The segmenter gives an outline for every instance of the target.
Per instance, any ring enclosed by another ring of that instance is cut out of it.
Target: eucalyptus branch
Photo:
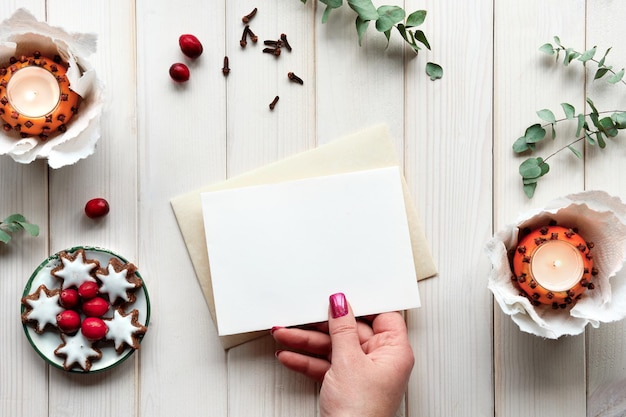
[[[394,28],[416,54],[424,47],[430,51],[430,44],[424,32],[417,28],[424,23],[427,14],[427,10],[418,10],[407,15],[406,11],[400,7],[384,5],[376,8],[371,0],[347,0],[347,4],[357,15],[355,23],[359,45],[361,45],[363,36],[371,22],[375,22],[376,30],[386,37],[388,46],[391,34]],[[331,12],[343,5],[343,0],[318,0],[326,6],[322,19],[322,23],[326,23]],[[431,80],[440,79],[443,75],[443,70],[441,66],[432,62],[428,62],[425,69]],[[303,4],[308,0],[301,0]]]
[[[19,231],[24,230],[32,236],[38,236],[39,232],[39,228],[37,225],[29,223],[23,215],[19,214],[12,214],[0,222],[0,242],[7,244],[11,239],[11,233]]]
[[[593,101],[587,96],[586,102],[592,111],[586,114],[581,113],[576,114],[574,106],[568,103],[561,104],[565,117],[557,120],[553,112],[548,109],[537,110],[537,115],[547,124],[536,123],[528,127],[523,136],[517,139],[512,147],[515,153],[531,153],[535,151],[537,144],[550,136],[556,140],[556,125],[569,120],[577,122],[576,139],[563,146],[545,158],[537,157],[528,158],[520,164],[519,171],[522,178],[523,190],[528,197],[532,198],[536,189],[537,181],[551,170],[546,161],[562,151],[568,149],[579,159],[584,159],[583,154],[572,145],[584,140],[590,145],[596,145],[603,150],[606,146],[606,139],[616,137],[621,129],[626,129],[626,110],[604,111],[600,112]],[[594,81],[610,74],[605,80],[612,85],[620,82],[625,85],[624,76],[625,70],[614,71],[612,66],[605,65],[606,57],[611,48],[606,51],[600,60],[593,59],[597,50],[596,46],[581,53],[571,48],[567,48],[562,45],[559,38],[554,36],[555,46],[548,42],[538,49],[550,55],[556,55],[557,62],[563,52],[563,65],[567,66],[575,60],[580,61],[585,67],[588,62],[594,62],[598,67],[594,76]],[[548,126],[551,131],[551,135],[546,135]],[[600,117],[610,112],[610,116]]]

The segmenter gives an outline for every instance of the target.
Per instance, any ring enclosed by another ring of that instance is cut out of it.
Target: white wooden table
[[[602,189],[626,199],[625,145],[617,138],[602,152],[590,147],[584,164],[565,151],[552,161],[552,171],[540,184],[532,201],[523,195],[517,170],[521,159],[513,154],[510,146],[536,118],[535,111],[544,108],[558,109],[564,100],[583,110],[587,93],[609,110],[626,108],[622,86],[585,82],[581,65],[562,68],[537,50],[555,35],[579,51],[597,45],[602,51],[611,46],[610,62],[620,68],[626,65],[626,5],[612,0],[556,0],[392,1],[408,10],[427,9],[428,15],[424,28],[433,48],[415,58],[394,32],[387,50],[384,38],[371,27],[359,48],[351,12],[346,5],[321,25],[322,6],[313,0],[227,1],[112,0],[99,2],[75,0],[2,0],[0,18],[7,18],[19,7],[26,7],[38,18],[73,31],[98,33],[98,52],[90,59],[107,87],[108,105],[102,120],[102,134],[96,154],[72,166],[51,171],[43,160],[23,166],[5,156],[0,158],[0,217],[19,211],[42,228],[40,237],[16,235],[10,245],[0,246],[0,416],[316,416],[318,386],[281,368],[273,356],[275,344],[270,336],[224,351],[202,296],[169,202],[173,197],[325,143],[377,123],[389,124],[440,275],[420,283],[423,308],[408,313],[408,326],[417,361],[400,416],[626,416],[626,322],[606,324],[575,337],[547,340],[523,333],[495,304],[486,286],[490,265],[483,247],[494,231],[514,221],[519,213],[540,206],[555,197],[586,189]],[[138,265],[149,289],[153,308],[150,326],[139,353],[113,370],[93,375],[72,375],[45,365],[24,337],[19,315],[19,298],[31,271],[51,253],[79,244],[104,246],[123,254]],[[243,16],[255,7],[260,9],[251,26],[262,41],[287,33],[294,50],[277,59],[261,53],[262,45],[239,46]],[[204,42],[204,54],[191,65],[191,80],[183,86],[172,83],[167,72],[171,63],[185,61],[178,47],[178,35],[192,32]],[[110,215],[94,223],[83,215],[84,202],[100,195],[111,203]],[[424,73],[425,62],[435,61],[444,67],[444,79],[432,83]],[[288,82],[285,74],[292,70],[304,80],[303,87]],[[223,56],[229,55],[231,72],[227,79],[221,73]],[[275,95],[281,96],[274,112],[268,105]]]

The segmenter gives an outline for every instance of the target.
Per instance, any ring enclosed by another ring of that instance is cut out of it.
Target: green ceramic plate
[[[33,325],[26,323],[23,327],[28,340],[37,353],[51,365],[63,370],[64,358],[56,355],[54,351],[62,342],[59,330],[47,328],[42,334],[35,333]],[[51,256],[41,263],[32,274],[24,289],[23,296],[26,296],[36,291],[39,286],[43,284],[50,289],[60,288],[60,280],[50,274],[51,270],[60,264],[59,253]],[[92,361],[92,366],[88,372],[92,373],[112,368],[122,362],[133,354],[135,349],[128,347],[119,355],[115,350],[112,343],[98,342],[98,347],[102,352],[102,357]],[[124,311],[128,313],[134,309],[139,310],[139,322],[147,327],[149,322],[150,314],[150,302],[144,279],[142,287],[135,292],[136,300],[132,303],[123,306]],[[85,246],[76,246],[64,251],[68,253],[73,253],[80,249],[85,251],[87,259],[95,259],[99,261],[101,266],[106,266],[111,258],[114,257],[125,263],[129,262],[119,255],[107,249]],[[77,364],[70,372],[86,373]],[[112,317],[112,312],[110,308],[103,318]],[[25,312],[25,306],[22,304],[21,311]],[[141,277],[140,273],[136,272],[137,277]]]

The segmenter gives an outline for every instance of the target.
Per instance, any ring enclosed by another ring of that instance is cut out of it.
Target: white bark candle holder
[[[57,168],[72,164],[92,154],[100,135],[99,122],[103,107],[103,86],[86,58],[96,51],[96,35],[77,33],[69,33],[62,29],[37,20],[27,10],[19,9],[8,19],[0,23],[0,120],[0,155],[9,155],[17,162],[26,164],[38,159],[47,159],[50,167]]]
[[[487,284],[503,312],[511,317],[521,330],[538,336],[555,339],[565,335],[575,335],[583,332],[588,323],[597,328],[602,323],[620,320],[626,317],[626,271],[622,270],[626,255],[626,204],[602,191],[587,191],[557,199],[546,206],[521,216],[515,224],[508,226],[494,235],[487,245],[487,252],[493,266]],[[542,258],[551,258],[548,267],[538,265]],[[532,259],[540,252],[538,259]]]

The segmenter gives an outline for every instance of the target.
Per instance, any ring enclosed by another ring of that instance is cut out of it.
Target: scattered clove
[[[303,85],[303,80],[292,72],[288,72],[288,78],[293,82],[295,82],[301,85]]]
[[[248,27],[247,24],[243,31],[241,40],[240,41],[240,45],[242,48],[247,46]]]
[[[264,48],[262,52],[264,53],[268,53],[272,54],[277,57],[280,56],[281,52],[281,48],[277,47],[276,48],[266,47],[268,48]]]
[[[242,17],[242,21],[243,23],[247,23],[255,16],[257,12],[257,8],[255,7],[250,13]]]
[[[229,64],[229,60],[228,56],[225,56],[224,58],[224,62],[222,70],[222,72],[224,76],[228,76],[228,75],[230,71]]]
[[[252,42],[256,43],[258,40],[258,36],[250,29],[249,25],[246,25],[245,29],[248,33]]]
[[[269,109],[272,110],[274,110],[275,107],[279,99],[279,98],[278,94],[269,105]]]
[[[287,35],[284,33],[283,32],[280,36],[280,38],[286,49],[290,52],[292,51],[292,48],[287,39]]]

